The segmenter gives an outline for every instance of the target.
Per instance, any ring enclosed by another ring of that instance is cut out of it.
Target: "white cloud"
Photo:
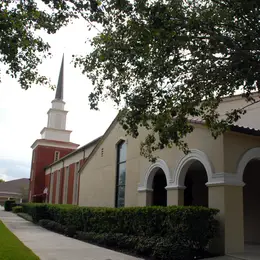
[[[14,178],[11,176],[10,176],[7,174],[8,170],[9,169],[1,168],[0,169],[0,179],[4,180],[5,181],[9,181],[14,179],[16,178]]]

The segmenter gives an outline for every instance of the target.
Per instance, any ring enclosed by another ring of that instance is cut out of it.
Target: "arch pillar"
[[[179,206],[183,206],[184,204],[184,194],[185,186],[168,186],[166,187],[167,193],[167,206],[172,206],[174,205]]]
[[[140,189],[139,187],[138,192],[139,192],[138,201],[138,206],[143,207],[147,206],[151,206],[152,204],[152,197],[153,189]]]
[[[160,169],[164,172],[167,184],[166,188],[169,186],[172,181],[171,178],[170,171],[167,164],[164,160],[160,159],[156,159],[158,160],[148,168],[145,174],[143,182],[139,184],[138,191],[138,205],[141,206],[150,206],[152,205],[153,185],[153,180],[155,175],[159,169]],[[167,192],[167,199],[168,197],[168,190]]]
[[[205,184],[208,186],[209,202],[209,207],[214,208],[219,210],[219,214],[217,216],[220,226],[219,234],[212,242],[210,246],[210,251],[216,253],[221,254],[225,254],[239,252],[243,252],[244,248],[243,205],[243,189],[244,183],[238,180],[236,174],[222,173],[217,173],[213,175],[212,180]]]

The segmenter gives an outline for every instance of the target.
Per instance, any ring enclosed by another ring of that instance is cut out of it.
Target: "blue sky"
[[[51,102],[54,98],[55,92],[46,87],[38,86],[33,86],[27,91],[21,89],[16,80],[11,78],[2,71],[1,72],[0,95],[0,178],[7,180],[15,179],[23,177],[29,177],[30,173],[31,149],[30,147],[34,141],[40,137],[40,132],[47,124],[47,111],[51,106]],[[53,58],[45,61],[39,68],[41,73],[51,78],[53,84],[57,84],[61,60],[63,52],[65,53],[65,84],[64,99],[66,103],[65,109],[69,111],[67,118],[67,129],[73,131],[71,135],[71,141],[83,145],[95,138],[103,134],[117,113],[110,102],[100,105],[100,111],[90,111],[88,101],[88,95],[93,88],[86,76],[82,75],[79,69],[75,69],[71,63],[71,59],[72,54],[83,54],[91,51],[90,46],[84,42],[95,35],[96,31],[88,31],[84,21],[77,21],[59,31],[56,35],[48,36],[44,36],[49,42],[52,48]],[[5,68],[0,63],[0,69]]]

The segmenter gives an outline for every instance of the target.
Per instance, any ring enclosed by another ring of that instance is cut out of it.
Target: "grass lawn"
[[[13,233],[9,231],[7,227],[0,221],[0,260],[37,260],[41,259],[37,256],[19,240]]]

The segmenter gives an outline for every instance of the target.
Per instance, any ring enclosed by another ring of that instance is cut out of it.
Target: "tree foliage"
[[[251,93],[259,90],[260,68],[260,2],[251,0],[203,0],[199,1],[189,0],[140,0],[136,1],[126,0],[111,0],[102,2],[101,11],[93,18],[103,26],[103,31],[92,42],[93,50],[85,57],[78,57],[75,61],[77,66],[82,66],[84,72],[92,81],[95,88],[89,97],[91,108],[97,109],[100,101],[109,98],[122,107],[122,116],[120,120],[125,130],[134,137],[138,136],[138,130],[140,126],[146,127],[150,133],[142,144],[142,153],[151,159],[152,152],[158,149],[175,145],[187,152],[188,148],[184,140],[185,136],[193,131],[193,126],[188,120],[192,117],[198,117],[205,122],[215,138],[229,128],[245,111],[239,108],[228,112],[224,118],[220,118],[216,109],[224,96],[231,96],[239,90],[243,93],[246,100],[254,102]]]
[[[248,101],[254,102],[251,93],[259,91],[260,11],[260,2],[253,0],[149,0],[103,0],[5,0],[0,3],[0,62],[7,65],[7,72],[18,80],[25,90],[34,83],[48,84],[47,78],[39,74],[37,68],[44,58],[49,55],[50,46],[42,37],[40,33],[54,34],[73,19],[82,17],[91,23],[99,23],[103,29],[92,41],[92,49],[88,55],[75,58],[75,66],[81,66],[82,70],[92,81],[95,90],[89,96],[91,109],[97,109],[100,101],[110,98],[121,108],[120,121],[127,133],[137,138],[140,127],[149,129],[149,134],[141,147],[142,154],[152,159],[153,151],[175,145],[187,153],[188,149],[184,137],[193,131],[193,126],[188,119],[197,117],[204,121],[215,138],[229,128],[245,111],[240,108],[227,112],[226,116],[220,118],[216,109],[224,96],[230,96],[240,89]]]
[[[2,183],[6,181],[2,179],[1,180],[0,178],[0,183]]]
[[[81,17],[87,17],[91,16],[91,12],[96,10],[97,3],[93,0],[43,0],[6,0],[0,2],[0,62],[8,67],[5,72],[18,80],[22,88],[27,89],[33,84],[50,84],[49,80],[38,72],[38,67],[46,57],[51,57],[50,46],[44,39],[44,33],[51,34],[55,34],[61,27],[65,26],[73,19]]]

